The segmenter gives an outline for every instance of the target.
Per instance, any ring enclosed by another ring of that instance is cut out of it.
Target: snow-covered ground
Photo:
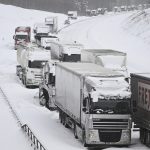
[[[33,24],[37,22],[43,22],[45,17],[52,15],[57,15],[59,20],[59,29],[64,26],[63,24],[66,16],[62,14],[57,14],[46,12],[34,10],[29,10],[16,7],[12,6],[4,5],[0,4],[0,72],[0,86],[3,89],[22,122],[28,124],[31,129],[45,147],[49,150],[51,149],[56,150],[76,150],[87,149],[82,146],[81,142],[75,139],[71,130],[66,129],[59,123],[58,114],[57,112],[49,112],[46,108],[42,107],[38,104],[38,99],[34,96],[38,94],[38,89],[26,89],[20,82],[16,76],[15,71],[16,66],[17,62],[16,57],[16,52],[13,48],[14,44],[13,38],[14,30],[16,26],[27,25],[33,27]],[[61,37],[70,40],[75,40],[80,42],[85,45],[85,48],[108,48],[122,51],[127,52],[128,56],[128,66],[130,72],[146,72],[150,71],[148,66],[150,63],[149,55],[150,57],[150,45],[145,43],[145,40],[137,36],[133,35],[122,27],[125,20],[128,20],[129,16],[132,15],[132,12],[128,13],[124,13],[115,15],[113,14],[109,14],[105,16],[100,16],[89,18],[80,18],[85,20],[74,24],[69,27],[63,29],[59,33]],[[3,139],[8,140],[6,149],[4,144],[2,145],[3,140],[0,140],[1,149],[5,150],[14,149],[18,150],[21,149],[28,149],[30,148],[23,145],[28,144],[22,135],[19,135],[20,129],[15,125],[15,121],[9,121],[10,115],[9,110],[4,104],[6,103],[2,102],[0,104],[0,114],[0,119],[3,120],[7,119],[7,121],[3,121],[0,125],[0,134],[6,129],[6,134],[3,135]],[[104,149],[124,149],[147,150],[150,149],[140,143],[139,138],[139,132],[132,132],[132,144],[128,147],[110,147]],[[7,139],[8,134],[11,135],[17,135],[16,140],[13,136],[9,139]],[[11,145],[17,143],[16,148],[12,148]],[[13,130],[13,133],[8,131]],[[20,138],[20,141],[17,139]]]

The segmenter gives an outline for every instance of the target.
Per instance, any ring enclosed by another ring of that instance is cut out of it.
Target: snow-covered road
[[[8,106],[4,96],[3,95],[3,94],[0,89],[0,121],[1,119],[0,128],[0,149],[7,150],[9,150],[11,148],[13,150],[32,150],[31,146],[29,145],[28,141],[23,133],[22,129],[20,127],[17,123],[17,122],[11,112],[10,108]]]
[[[50,13],[39,11],[27,10],[15,7],[3,5],[0,5],[0,20],[2,28],[0,28],[0,33],[2,33],[0,36],[0,85],[4,90],[11,103],[15,109],[21,121],[28,124],[31,129],[35,134],[44,146],[49,150],[51,149],[56,150],[76,150],[87,149],[82,146],[81,142],[75,139],[74,138],[72,131],[65,128],[59,123],[58,116],[58,112],[50,112],[44,107],[39,106],[38,99],[34,96],[38,94],[38,89],[26,89],[20,82],[17,78],[15,73],[17,61],[16,58],[16,51],[13,50],[13,40],[12,38],[15,26],[26,25],[30,25],[32,26],[34,22],[39,22],[46,16]],[[85,21],[81,21],[65,29],[60,32],[62,38],[71,40],[75,40],[80,42],[85,45],[85,48],[109,48],[127,52],[128,56],[128,63],[131,70],[139,71],[149,69],[144,64],[150,64],[149,56],[149,51],[150,45],[145,44],[142,40],[127,33],[121,28],[120,23],[130,15],[129,12],[128,14],[114,15],[101,16],[90,18]],[[148,150],[148,148],[140,143],[138,138],[139,136],[138,132],[133,132],[132,137],[132,144],[128,147],[123,147],[120,149],[125,150],[127,149],[132,150]],[[4,103],[0,104],[0,113],[6,113],[6,116],[0,115],[0,120],[7,118],[9,114],[5,112],[9,111],[4,105]],[[10,125],[6,122],[4,122],[4,125],[0,124],[0,134],[4,130],[3,128],[7,129]],[[57,14],[59,16],[60,22],[59,26],[61,26],[65,19],[65,15]],[[12,148],[15,150],[23,149],[20,147],[23,141],[18,143],[18,148]],[[14,125],[11,125],[13,131],[18,131],[18,127]],[[111,147],[106,149],[114,150],[115,149],[119,149],[121,148]],[[5,148],[2,144],[0,139],[0,145],[2,145],[2,149],[5,150]],[[10,145],[6,150],[12,149]],[[15,143],[15,138],[13,138],[12,143]],[[5,14],[6,11],[9,10],[9,13]],[[15,19],[15,22],[12,21],[12,18]],[[23,144],[27,144],[25,140]],[[144,61],[140,64],[139,61]],[[20,14],[22,18],[19,18]],[[1,111],[3,107],[4,111]],[[17,14],[20,12],[19,16]],[[6,133],[9,134],[9,131]]]

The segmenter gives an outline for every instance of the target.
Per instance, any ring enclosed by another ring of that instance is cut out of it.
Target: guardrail
[[[16,118],[17,122],[26,134],[30,140],[31,142],[34,146],[34,150],[47,150],[37,138],[33,132],[32,131],[27,124],[22,124],[18,116],[17,115],[16,111],[14,110],[8,98],[0,86],[0,92],[2,95],[4,99],[7,103],[11,111],[15,118]]]
[[[32,143],[33,145],[34,143],[34,148],[37,150],[46,150],[46,148],[44,148],[44,147],[34,134],[30,128],[29,128],[27,124],[26,124],[22,126],[22,128],[26,134],[29,138]]]

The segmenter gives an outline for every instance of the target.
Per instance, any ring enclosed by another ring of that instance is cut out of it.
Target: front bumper
[[[131,142],[131,131],[129,130],[88,130],[90,131],[86,132],[86,143],[89,145],[129,145]]]
[[[42,79],[27,79],[26,84],[30,86],[30,85],[35,86],[39,86],[39,85],[42,81]]]

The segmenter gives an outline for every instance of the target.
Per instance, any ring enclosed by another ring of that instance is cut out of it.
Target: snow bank
[[[126,19],[123,24],[123,28],[132,34],[141,38],[147,43],[150,44],[150,9],[146,9],[148,10],[137,11],[135,12]]]

